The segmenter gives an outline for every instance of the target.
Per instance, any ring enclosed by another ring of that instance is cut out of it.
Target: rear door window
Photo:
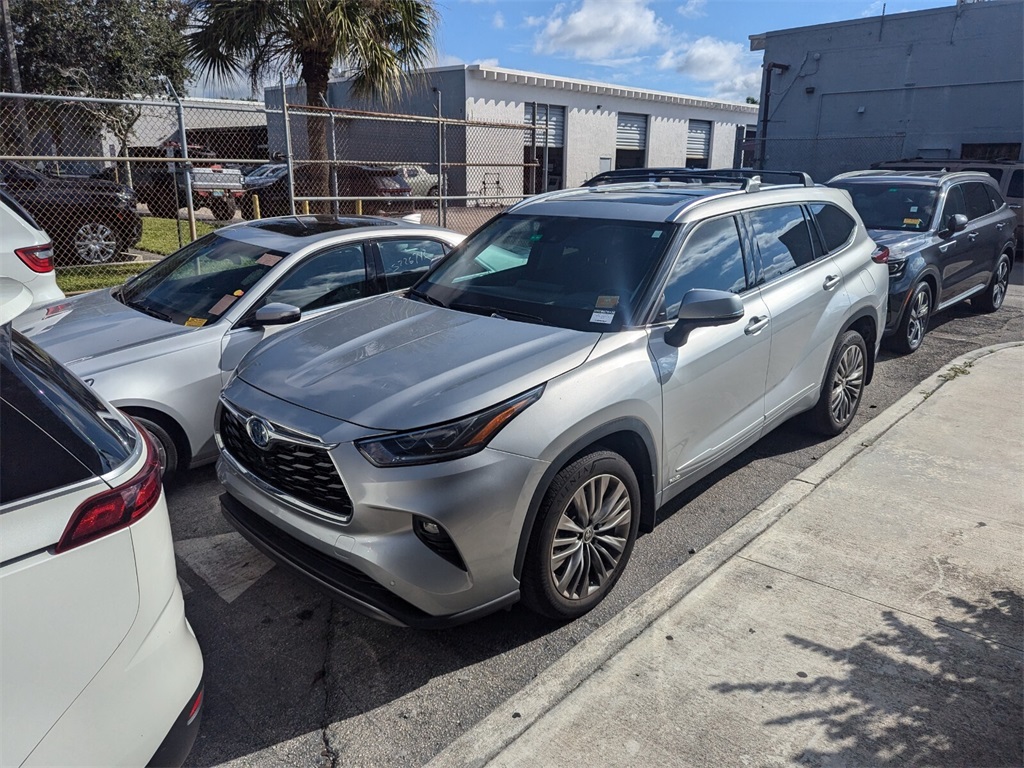
[[[1015,170],[1008,185],[1006,194],[1008,198],[1017,199],[1024,197],[1024,170]]]
[[[807,222],[800,205],[789,205],[753,210],[747,213],[761,259],[761,282],[768,282],[813,261],[814,255]]]
[[[393,240],[382,240],[377,243],[388,290],[392,291],[410,287],[424,274],[435,261],[443,257],[446,252],[444,245],[439,241],[428,239],[395,239]]]
[[[831,253],[836,251],[845,246],[851,239],[856,226],[855,221],[845,212],[837,206],[824,203],[811,203],[810,209],[823,238],[826,252]]]
[[[989,193],[989,189],[988,185],[976,182],[963,183],[968,219],[971,220],[978,219],[994,211],[993,201]]]
[[[2,401],[3,441],[16,449],[5,451],[0,467],[0,503],[6,503],[42,493],[110,472],[125,463],[132,456],[137,438],[136,433],[119,413],[110,409],[85,385],[38,347],[8,325],[0,331],[0,368],[3,380]]]

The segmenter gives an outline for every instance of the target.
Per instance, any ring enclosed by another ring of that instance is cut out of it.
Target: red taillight
[[[878,246],[871,257],[875,263],[884,264],[888,263],[890,252],[888,248],[884,246]]]
[[[195,719],[198,714],[202,704],[203,698],[203,689],[200,689],[192,705],[187,718],[186,725],[190,725]]]
[[[39,273],[44,273],[53,271],[53,265],[52,258],[53,252],[51,243],[45,243],[47,244],[15,249],[15,253],[20,260],[33,271]]]
[[[124,528],[138,520],[155,506],[160,497],[161,489],[161,471],[158,454],[151,441],[144,431],[140,430],[147,452],[146,463],[138,474],[122,485],[94,496],[81,504],[72,517],[55,549],[56,553],[63,552]]]

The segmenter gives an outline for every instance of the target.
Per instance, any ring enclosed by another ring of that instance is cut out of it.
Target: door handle
[[[972,242],[976,240],[978,236],[978,232],[973,232],[968,235],[968,240]]]
[[[769,324],[770,319],[767,315],[763,317],[753,317],[745,328],[744,333],[748,335],[754,335],[758,333],[762,330]]]
[[[939,251],[943,253],[952,247],[953,247],[957,244],[955,240],[939,246]]]
[[[838,286],[841,281],[841,276],[830,275],[826,277],[826,278],[823,284],[823,289],[828,291]]]
[[[1004,222],[997,224],[996,227],[997,230],[1001,230],[1005,227],[1006,223],[1007,222]]]

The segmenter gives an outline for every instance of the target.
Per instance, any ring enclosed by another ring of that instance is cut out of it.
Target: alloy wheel
[[[111,228],[104,224],[96,222],[82,224],[75,233],[74,240],[74,245],[77,258],[84,263],[99,264],[112,261],[117,253],[117,239]]]
[[[918,291],[909,310],[910,314],[907,326],[907,346],[911,349],[915,349],[922,343],[930,311],[930,296],[927,290],[923,289]]]
[[[1010,266],[1007,259],[1003,258],[999,260],[992,290],[991,301],[993,308],[998,309],[1002,304],[1006,294],[1009,278]]]
[[[590,479],[576,491],[562,512],[552,542],[550,556],[550,574],[556,589],[562,596],[571,600],[580,600],[599,590],[612,579],[619,566],[630,535],[632,516],[632,507],[627,487],[617,476],[603,473]]]
[[[865,363],[864,355],[860,347],[855,345],[850,345],[843,352],[839,362],[833,379],[830,405],[833,418],[839,424],[845,424],[851,417],[855,410],[862,392],[864,383]]]

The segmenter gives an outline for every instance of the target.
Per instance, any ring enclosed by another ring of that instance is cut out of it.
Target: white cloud
[[[541,16],[526,16],[524,19],[524,25],[529,28],[532,27],[537,27],[543,25],[545,22],[545,18]]]
[[[544,54],[565,54],[577,59],[597,60],[631,55],[652,47],[666,44],[673,33],[671,28],[659,19],[654,10],[648,7],[647,0],[581,0],[571,11],[562,4],[558,5],[546,20],[535,41],[534,52]]]
[[[706,15],[705,8],[707,0],[687,0],[684,4],[677,9],[679,14],[687,18],[698,18]]]
[[[711,37],[703,37],[679,50],[668,50],[659,59],[657,65],[659,69],[671,69],[699,81],[711,83],[710,91],[713,97],[732,100],[742,100],[747,96],[758,96],[761,80],[760,57],[747,51],[744,45]]]
[[[492,19],[492,27],[495,29],[503,29],[505,26],[505,18],[503,14],[498,10],[494,15]]]

